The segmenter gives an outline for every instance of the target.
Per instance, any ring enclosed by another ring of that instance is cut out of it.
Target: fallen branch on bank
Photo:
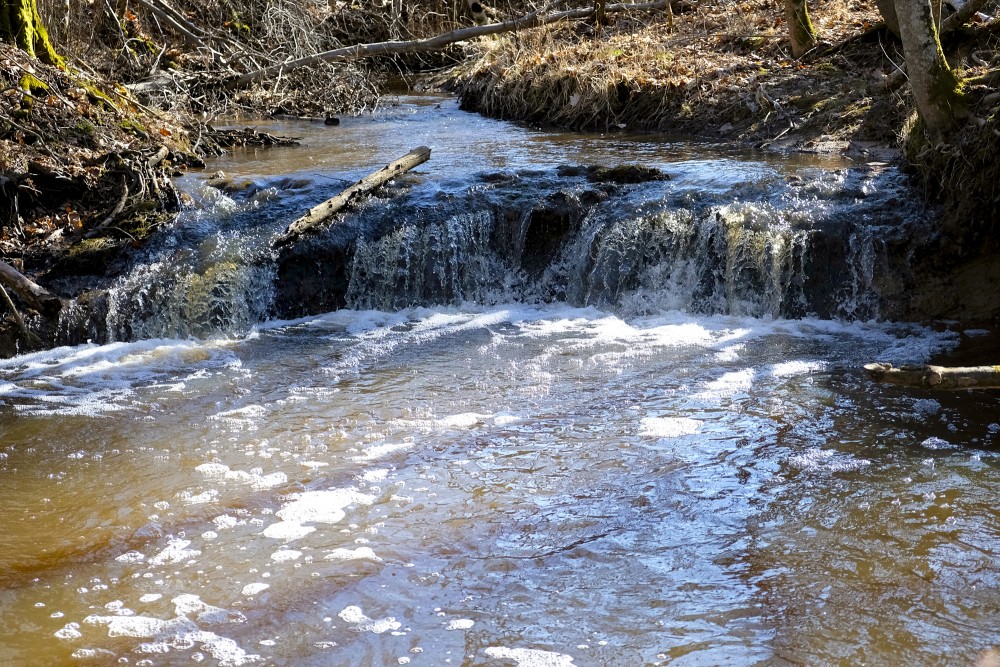
[[[351,61],[370,57],[434,51],[454,43],[479,37],[538,27],[565,20],[574,20],[590,17],[594,12],[595,7],[591,7],[544,14],[539,10],[503,22],[457,29],[428,38],[408,41],[391,41],[356,45],[331,50],[274,65],[231,78],[223,84],[228,90],[242,88],[264,79],[269,79],[300,67],[326,62],[338,62]],[[665,0],[635,4],[619,4],[609,5],[604,9],[607,14],[626,11],[646,11],[666,8]]]
[[[882,363],[867,364],[864,368],[875,381],[903,386],[942,390],[979,389],[1000,388],[1000,366],[956,367],[944,367],[932,365],[894,367],[890,364]]]
[[[367,176],[332,198],[314,207],[304,215],[289,225],[286,231],[274,241],[273,247],[277,248],[294,242],[306,234],[317,231],[348,205],[358,196],[372,191],[399,175],[407,172],[428,160],[431,154],[431,149],[427,147],[418,147],[381,169]]]
[[[53,316],[62,309],[63,303],[59,297],[52,294],[19,272],[7,263],[0,261],[0,284],[9,288],[29,307],[47,316]]]

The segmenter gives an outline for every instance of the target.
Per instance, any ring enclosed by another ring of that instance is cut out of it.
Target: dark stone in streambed
[[[575,177],[582,176],[592,183],[634,184],[655,181],[669,180],[670,176],[657,168],[632,164],[625,164],[612,167],[593,165],[580,166],[570,165],[557,166],[557,174],[566,177]]]

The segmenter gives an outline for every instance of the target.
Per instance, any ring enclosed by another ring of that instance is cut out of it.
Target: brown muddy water
[[[336,130],[304,125],[269,127],[305,136],[306,147],[230,156],[214,167],[261,181],[244,199],[214,195],[191,176],[186,184],[198,202],[160,254],[122,280],[119,299],[154,303],[130,328],[155,338],[26,354],[0,364],[0,663],[14,665],[441,665],[541,667],[663,665],[971,665],[979,652],[1000,643],[1000,416],[995,392],[927,394],[874,386],[858,370],[866,361],[927,362],[970,349],[987,358],[997,346],[989,330],[776,316],[741,300],[718,312],[679,308],[681,281],[639,282],[614,303],[547,302],[500,280],[492,298],[373,309],[356,284],[351,308],[293,321],[266,321],[268,267],[234,264],[330,189],[424,142],[436,148],[414,195],[430,197],[468,187],[467,170],[513,169],[560,163],[652,162],[676,176],[657,196],[708,197],[725,207],[750,206],[747,193],[805,178],[814,194],[843,181],[841,162],[792,162],[633,138],[547,135],[463,114],[448,100],[411,99],[370,119],[348,119]],[[225,331],[195,336],[182,323],[192,311],[195,290],[160,298],[139,286],[143,278],[194,263],[168,260],[194,238],[202,279],[221,263],[241,276],[241,295],[198,292],[243,303]],[[288,189],[286,176],[308,183]]]

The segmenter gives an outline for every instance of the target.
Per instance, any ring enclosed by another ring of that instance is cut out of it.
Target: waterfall
[[[544,172],[487,181],[457,193],[415,192],[394,200],[374,200],[315,238],[273,255],[268,240],[283,228],[282,219],[268,212],[269,205],[291,207],[272,195],[241,207],[230,200],[206,208],[172,233],[115,281],[99,308],[70,310],[64,328],[97,341],[239,333],[266,319],[297,317],[342,308],[393,310],[413,306],[561,302],[577,306],[597,306],[629,317],[673,310],[758,317],[835,317],[869,319],[880,317],[885,284],[903,285],[897,266],[890,268],[883,241],[889,228],[904,235],[914,206],[898,206],[899,179],[873,185],[879,174],[860,169],[854,174],[819,172],[812,179],[741,186],[730,191],[672,190],[667,183],[611,186]]]

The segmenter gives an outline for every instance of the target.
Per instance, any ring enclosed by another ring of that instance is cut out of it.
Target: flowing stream
[[[919,223],[920,210],[893,169],[832,158],[760,156],[643,137],[561,135],[539,132],[464,114],[448,99],[404,98],[399,105],[337,127],[272,122],[262,129],[303,136],[304,147],[233,153],[210,166],[250,185],[228,195],[205,185],[206,173],[181,179],[193,202],[178,224],[112,288],[107,319],[95,325],[95,342],[0,361],[0,663],[15,665],[440,665],[539,667],[673,665],[966,665],[1000,640],[999,414],[994,393],[928,394],[875,386],[858,370],[867,361],[974,363],[997,348],[989,330],[880,322],[878,225]],[[375,200],[315,244],[319,252],[351,233],[338,310],[287,320],[282,269],[270,258],[269,241],[308,207],[420,143],[433,146],[433,157],[392,199]],[[559,165],[658,166],[671,180],[604,188]],[[570,202],[580,215],[570,228],[532,228],[533,201]],[[816,230],[848,227],[837,262],[818,244]]]

